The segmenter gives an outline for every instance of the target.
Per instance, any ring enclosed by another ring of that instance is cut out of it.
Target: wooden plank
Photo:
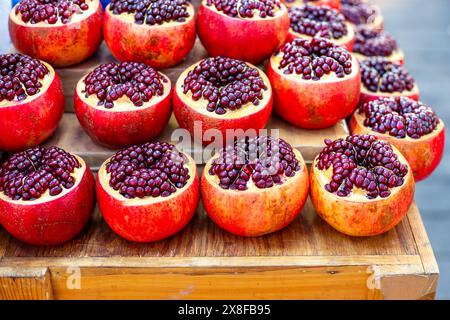
[[[94,143],[84,131],[80,125],[75,115],[70,113],[65,113],[61,121],[58,129],[52,138],[46,142],[46,146],[53,145],[61,147],[70,152],[77,154],[82,157],[93,170],[97,170],[105,160],[116,152]],[[328,138],[335,139],[348,135],[348,129],[344,121],[342,121],[333,127],[322,130],[309,131],[291,126],[282,120],[276,117],[272,117],[267,127],[268,130],[278,129],[280,137],[284,139],[300,151],[307,162],[311,162],[324,146],[324,139]],[[173,132],[179,127],[176,119],[172,116],[167,126],[161,135],[155,139],[174,143],[178,143],[177,137],[172,137]],[[191,146],[184,150],[191,155],[194,159],[198,159],[197,163],[202,164],[209,159],[203,159],[203,147],[198,144],[192,143]]]
[[[48,268],[28,268],[24,269],[22,268],[0,267],[0,300],[48,300],[53,299],[53,292]]]
[[[167,268],[145,269],[126,268],[122,269],[100,268],[81,268],[80,290],[68,290],[66,286],[68,275],[66,269],[52,268],[52,279],[56,299],[187,299],[368,299],[370,289],[366,286],[369,275],[367,267],[289,268],[267,268]]]

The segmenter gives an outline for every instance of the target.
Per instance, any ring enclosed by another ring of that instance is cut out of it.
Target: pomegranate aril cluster
[[[232,17],[253,18],[256,12],[260,18],[273,17],[276,11],[281,7],[280,0],[207,0],[206,3],[209,6],[214,6],[217,10],[222,12],[227,15]]]
[[[439,123],[439,119],[432,109],[428,106],[424,104],[405,97],[399,97],[395,98],[381,98],[364,104],[359,107],[359,112],[365,116],[364,125],[379,133],[386,134],[399,138],[409,137],[413,139],[418,139],[434,131]]]
[[[174,193],[179,189],[184,187],[190,178],[189,171],[186,167],[187,160],[183,154],[176,150],[175,146],[167,143],[154,142],[156,143],[148,143],[138,146],[133,146],[119,152],[114,155],[106,166],[107,171],[110,175],[109,185],[126,198],[163,197],[167,197]]]
[[[410,91],[414,88],[415,82],[414,80],[407,70],[401,65],[390,61],[386,58],[378,57],[372,57],[360,62],[361,80],[366,89],[372,92],[383,92],[392,93],[397,92],[401,93],[405,91]]]
[[[293,177],[296,172],[300,170],[300,165],[295,155],[291,146],[283,140],[265,136],[256,136],[258,137],[247,138],[235,141],[234,145],[225,147],[219,154],[219,157],[214,160],[209,171],[210,175],[217,176],[220,180],[219,184],[221,188],[226,189],[243,191],[248,189],[248,184],[251,180],[256,187],[262,189],[283,184],[287,177]]]
[[[278,55],[282,55],[282,59],[280,62],[279,69],[284,69],[283,73],[301,75],[303,79],[317,81],[325,75],[334,74],[340,79],[352,73],[352,58],[349,52],[344,48],[334,45],[331,41],[324,39],[314,38],[310,40],[300,39],[296,39],[286,44],[279,50]]]
[[[15,99],[20,102],[30,96],[37,94],[42,86],[42,81],[49,72],[48,68],[38,60],[22,54],[2,54],[0,57],[0,102],[4,100],[12,101]]]
[[[23,22],[35,24],[41,22],[45,22],[49,24],[56,24],[58,20],[64,24],[70,23],[70,18],[75,14],[79,14],[89,9],[89,5],[86,0],[23,0],[16,6],[16,14],[20,14],[21,18]]]
[[[184,22],[189,17],[189,13],[187,10],[189,2],[188,0],[111,0],[110,5],[110,9],[114,14],[118,15],[123,13],[134,14],[135,21],[137,24],[160,25],[164,23],[173,21],[178,22]]]
[[[342,0],[342,7],[341,11],[345,18],[352,23],[356,25],[362,25],[370,23],[374,21],[377,15],[377,11],[375,6],[369,2],[364,0]]]
[[[336,11],[325,6],[316,6],[307,4],[299,7],[291,7],[288,11],[290,19],[290,27],[294,32],[314,37],[318,37],[330,39],[340,39],[348,34],[348,30],[346,25],[344,16]]]
[[[13,155],[4,162],[0,168],[0,191],[13,200],[18,200],[31,201],[39,198],[47,192],[52,196],[57,196],[65,189],[69,189],[73,187],[76,181],[72,175],[76,168],[80,168],[81,166],[77,159],[72,155],[57,147],[43,148],[45,147],[36,147]]]
[[[331,181],[325,185],[325,189],[330,193],[334,193],[341,197],[346,197],[356,188],[364,190],[368,199],[374,199],[378,197],[385,198],[391,194],[391,189],[403,185],[405,176],[408,172],[408,167],[404,164],[400,162],[392,147],[388,142],[378,139],[372,135],[352,135],[344,139],[340,139],[333,141],[329,139],[325,140],[326,147],[321,152],[318,157],[317,166],[318,170],[327,170],[332,167],[332,174]]]
[[[244,61],[219,56],[214,58],[208,58],[204,60],[186,75],[183,86],[184,95],[191,91],[193,100],[197,101],[202,98],[207,100],[207,110],[221,115],[226,113],[229,110],[234,110],[239,109],[249,103],[257,106],[263,98],[263,91],[267,90],[268,88],[261,77],[258,70],[249,66]]]
[[[361,54],[368,57],[378,56],[385,57],[389,57],[398,47],[396,40],[388,33],[384,31],[380,30],[375,30],[363,25],[357,27],[356,32],[355,42],[354,46],[353,51]]]
[[[143,106],[144,103],[149,101],[155,96],[162,96],[164,92],[164,83],[168,81],[163,77],[153,68],[143,63],[133,62],[127,62],[117,63],[114,62],[101,65],[88,74],[84,80],[85,86],[83,93],[88,97],[95,94],[98,100],[98,105],[110,109],[114,107],[114,102],[123,97],[126,97],[137,107]]]

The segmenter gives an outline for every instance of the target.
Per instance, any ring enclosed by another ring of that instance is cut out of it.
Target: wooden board
[[[104,161],[117,151],[111,150],[94,143],[84,131],[73,113],[65,113],[56,133],[50,140],[46,142],[46,146],[55,145],[84,158],[92,170],[97,170]],[[301,152],[307,162],[311,162],[324,146],[324,138],[336,139],[340,137],[345,137],[348,133],[348,129],[344,121],[331,128],[313,131],[300,129],[289,125],[274,115],[267,126],[268,130],[279,129],[279,136],[287,141]],[[179,127],[173,115],[168,125],[157,140],[165,141],[173,143],[180,142],[172,137],[172,133]],[[203,148],[199,144],[189,143],[191,146],[184,150],[196,159],[198,159],[198,164],[203,164],[208,158],[202,160]]]
[[[309,201],[301,214],[288,228],[273,234],[256,238],[243,238],[232,235],[216,227],[207,217],[201,205],[190,224],[178,234],[166,240],[150,244],[131,243],[115,235],[104,222],[100,213],[96,209],[93,219],[77,238],[64,245],[53,247],[42,247],[30,246],[11,238],[0,228],[0,298],[83,299],[107,298],[172,299],[221,298],[250,299],[430,299],[434,297],[439,272],[416,205],[412,205],[407,217],[394,229],[383,235],[370,238],[354,238],[343,235],[335,231],[318,217]]]

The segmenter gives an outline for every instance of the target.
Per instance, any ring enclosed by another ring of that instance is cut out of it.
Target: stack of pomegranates
[[[383,30],[383,19],[377,7],[365,0],[202,0],[197,14],[189,0],[112,0],[103,10],[99,0],[23,0],[12,8],[9,18],[11,40],[20,53],[0,54],[0,150],[8,153],[0,163],[0,223],[13,236],[25,242],[38,245],[60,244],[76,236],[86,224],[93,209],[95,194],[106,223],[119,235],[131,241],[146,242],[162,240],[180,231],[193,218],[201,196],[207,215],[222,229],[240,236],[259,236],[280,230],[298,217],[309,195],[319,216],[340,232],[353,236],[377,235],[392,229],[406,214],[413,200],[415,182],[430,176],[442,158],[445,136],[444,124],[429,106],[419,101],[419,87],[404,65],[404,56],[393,37]],[[67,67],[84,61],[96,52],[103,38],[117,61],[99,65],[80,79],[75,89],[74,108],[81,126],[95,142],[118,151],[100,167],[95,184],[91,171],[82,158],[56,146],[40,147],[55,131],[63,113],[64,99],[61,82],[53,67]],[[333,141],[326,138],[324,148],[314,160],[309,171],[302,155],[285,140],[258,132],[267,125],[273,111],[294,126],[310,130],[327,128],[349,118],[350,136]],[[220,142],[222,146],[206,164],[200,180],[195,161],[175,145],[156,139],[168,122],[173,109],[178,124],[202,143]],[[174,86],[161,69],[179,64],[193,48],[197,32],[201,42],[210,56],[193,64],[182,72]],[[260,64],[267,60],[266,69]]]

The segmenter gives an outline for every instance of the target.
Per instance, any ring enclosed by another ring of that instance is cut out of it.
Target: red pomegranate
[[[275,108],[278,114],[287,121],[302,128],[315,129],[330,127],[351,114],[358,104],[360,92],[360,73],[358,64],[355,58],[345,49],[336,45],[325,39],[314,38],[310,40],[296,39],[284,45],[270,60],[268,67],[268,76],[273,87]]]
[[[235,130],[240,129],[246,131],[250,129],[258,130],[264,128],[269,120],[273,106],[271,86],[267,76],[258,68],[248,63],[238,60],[222,57],[206,58],[195,64],[183,72],[177,81],[173,101],[174,114],[180,126],[190,132],[192,136],[197,137],[196,124],[201,124],[201,139],[203,143],[207,143],[203,136],[204,132],[211,129],[218,130],[225,139],[228,130]]]
[[[9,18],[9,30],[12,42],[16,48],[21,52],[45,61],[56,67],[63,67],[79,63],[87,59],[96,52],[102,41],[102,14],[103,10],[99,0],[23,0],[12,9]]]
[[[9,151],[18,151],[39,145],[52,135],[56,129],[64,111],[64,98],[62,84],[58,76],[49,64],[22,54],[1,54],[0,59],[0,150]]]
[[[344,16],[337,11],[326,6],[318,6],[306,4],[298,7],[289,7],[288,12],[290,19],[290,26],[289,35],[286,41],[290,41],[296,38],[308,39],[309,40],[314,37],[326,38],[337,45],[344,46],[347,50],[352,51],[355,40],[354,28],[347,22],[345,20]]]
[[[188,0],[111,0],[105,11],[103,24],[105,41],[116,59],[123,61],[133,61],[142,62],[159,69],[171,67],[181,62],[190,51],[194,45],[196,34],[196,28],[194,8]]]
[[[35,245],[57,245],[65,242],[77,235],[86,224],[94,207],[94,178],[88,166],[80,157],[70,154],[57,147],[36,147],[14,154],[4,161],[0,168],[0,222],[11,235],[24,242]]]
[[[311,188],[311,199],[318,215],[334,228],[342,233],[352,236],[372,236],[384,233],[396,226],[406,214],[413,200],[414,192],[414,178],[407,161],[397,149],[384,140],[380,140],[372,135],[351,135],[344,139],[339,139],[335,141],[325,140],[326,146],[313,162],[310,178]]]
[[[384,20],[381,14],[380,8],[367,0],[342,0],[342,5],[341,12],[350,23],[356,26],[363,25],[367,26],[373,30],[383,30],[384,26]]]
[[[288,143],[281,139],[276,139],[269,136],[257,136],[250,138],[242,139],[225,148],[215,156],[206,164],[202,178],[201,189],[204,206],[210,218],[219,226],[227,231],[240,236],[259,236],[280,230],[290,224],[300,213],[307,199],[309,187],[307,167],[299,151],[292,148]]]
[[[363,104],[359,108],[353,115],[350,122],[350,129],[352,133],[365,134],[373,134],[397,147],[408,161],[416,182],[424,179],[430,175],[436,168],[442,159],[445,139],[445,130],[444,123],[437,116],[430,107],[422,103],[403,97],[395,98],[382,98]]]
[[[341,0],[285,0],[281,1],[288,7],[295,6],[300,6],[304,4],[309,4],[319,6],[327,6],[338,11],[339,13],[341,10]]]
[[[385,58],[377,57],[370,58],[360,61],[361,77],[361,88],[360,105],[373,100],[384,97],[395,97],[402,96],[410,98],[417,101],[419,100],[419,89],[414,80],[405,67],[397,63],[394,63]]]
[[[355,43],[353,49],[353,54],[360,62],[369,57],[383,57],[394,63],[404,65],[404,54],[398,47],[396,40],[388,33],[382,30],[375,30],[365,25],[359,25],[356,29]]]
[[[117,63],[113,62],[101,65],[79,81],[76,89],[74,105],[76,114],[81,125],[92,139],[98,143],[110,148],[120,148],[136,144],[140,144],[150,140],[160,134],[168,122],[171,112],[171,102],[172,94],[171,83],[168,77],[150,67],[142,63],[132,62]]]
[[[257,1],[249,0],[203,0],[199,10],[197,24],[199,37],[203,45],[211,56],[225,56],[231,58],[243,60],[255,64],[257,64],[268,58],[285,40],[288,34],[289,26],[289,19],[286,7],[277,0],[261,0]]]
[[[99,170],[96,187],[99,206],[105,220],[114,232],[131,241],[144,242],[157,241],[168,237],[178,232],[190,221],[193,216],[199,201],[199,185],[196,166],[193,159],[177,150],[173,145],[165,143],[155,142],[128,148],[117,153],[103,164]]]

